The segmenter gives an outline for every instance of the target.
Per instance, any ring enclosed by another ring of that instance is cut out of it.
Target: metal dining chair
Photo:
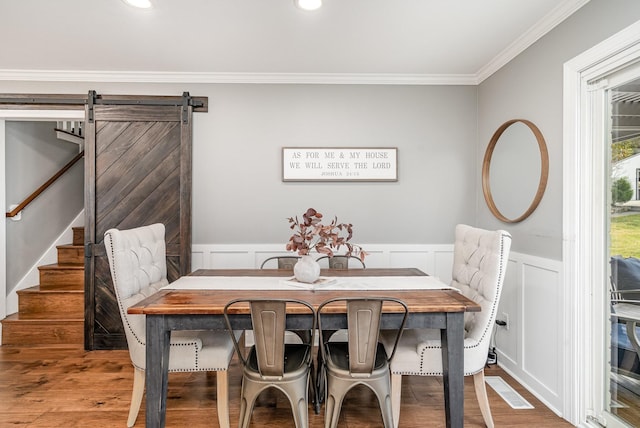
[[[328,256],[324,255],[315,260],[319,262],[322,260],[328,259],[328,265],[330,269],[348,269],[351,260],[354,260],[358,266],[362,268],[366,268],[365,264],[359,257],[348,255],[340,255]]]
[[[308,396],[312,367],[312,351],[315,340],[316,310],[309,303],[295,299],[236,299],[229,302],[224,309],[224,317],[229,333],[238,328],[253,328],[255,344],[251,347],[246,358],[235,335],[230,333],[243,369],[239,423],[239,428],[245,428],[249,426],[256,398],[264,389],[275,388],[283,392],[290,402],[296,427],[305,428],[309,426],[308,417]],[[308,340],[301,343],[285,343],[285,331],[289,328],[293,328],[297,331],[309,331]],[[238,312],[239,308],[250,306],[250,325],[232,316]],[[287,307],[296,307],[296,325],[288,323]],[[300,313],[312,315],[305,317],[297,317]]]
[[[277,268],[280,269],[293,270],[294,266],[300,258],[299,256],[273,256],[275,257],[270,257],[264,260],[259,269],[264,269],[267,264],[273,260],[277,260]]]
[[[403,332],[408,314],[408,307],[402,300],[390,297],[352,298],[337,297],[323,302],[318,308],[318,329],[320,333],[320,360],[319,365],[322,369],[318,376],[325,387],[325,428],[336,428],[345,395],[356,385],[365,385],[374,392],[378,399],[385,428],[393,427],[393,412],[391,404],[391,386],[389,365],[395,354],[395,348]],[[322,321],[323,317],[335,316],[335,306],[346,304],[348,331],[348,342],[328,340],[323,333]],[[384,329],[392,329],[395,336],[395,344],[391,352],[387,353],[383,344],[378,341],[381,325],[382,305],[393,306],[393,311],[403,315],[390,323]]]

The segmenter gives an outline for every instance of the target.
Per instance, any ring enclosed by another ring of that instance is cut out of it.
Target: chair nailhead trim
[[[431,346],[422,348],[420,356],[420,372],[408,372],[396,373],[394,374],[411,375],[426,375],[431,376],[442,375],[442,373],[436,373],[430,372],[426,373],[423,371],[425,354],[428,349],[441,349],[441,346]],[[503,285],[504,268],[503,259],[501,256],[499,259],[498,288],[496,289],[496,293],[500,291]],[[465,346],[464,349],[472,349],[478,346],[482,341],[486,335],[491,329],[491,323],[490,322],[477,343],[471,346]],[[504,240],[511,237],[501,233],[500,246],[500,255],[504,254]],[[490,319],[494,318],[498,303],[498,299],[495,299],[491,308],[491,314]],[[469,376],[477,372],[465,373],[465,376]],[[472,253],[475,254],[477,250]]]

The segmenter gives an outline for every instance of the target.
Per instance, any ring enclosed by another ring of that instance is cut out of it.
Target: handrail
[[[61,176],[68,170],[80,159],[84,156],[84,151],[82,151],[56,173],[48,180],[31,194],[27,198],[11,211],[6,213],[6,217],[10,218],[15,216],[27,206],[31,202],[52,184]]]

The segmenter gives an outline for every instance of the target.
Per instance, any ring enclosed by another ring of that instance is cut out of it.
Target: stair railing
[[[56,126],[56,130],[64,131],[77,136],[82,137],[83,135],[83,121],[57,121]]]
[[[12,210],[6,213],[6,217],[10,218],[16,216],[20,212],[31,202],[42,193],[75,164],[79,160],[84,157],[84,150],[78,154],[69,162],[64,166],[42,185],[37,189],[23,201],[19,204]]]
[[[83,122],[79,121],[58,121],[56,126],[54,130],[58,139],[73,143],[78,145],[78,153],[85,149],[84,148]]]

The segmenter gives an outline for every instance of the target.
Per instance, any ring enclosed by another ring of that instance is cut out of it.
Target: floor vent
[[[533,409],[534,407],[499,376],[485,376],[485,382],[493,389],[514,409]]]

